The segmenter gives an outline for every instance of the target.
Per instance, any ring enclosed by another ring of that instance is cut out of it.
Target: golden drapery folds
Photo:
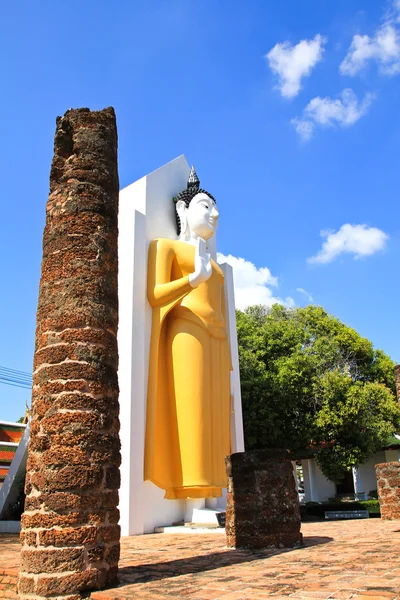
[[[226,484],[224,457],[231,452],[230,433],[230,375],[231,365],[225,313],[224,276],[218,264],[212,259],[212,273],[208,281],[192,289],[188,275],[194,271],[195,247],[185,242],[166,239],[156,239],[150,245],[148,267],[148,298],[153,310],[149,369],[146,428],[144,477],[166,491],[165,498],[173,499],[219,497]]]

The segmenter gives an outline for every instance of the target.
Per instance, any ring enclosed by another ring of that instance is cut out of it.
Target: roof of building
[[[12,461],[25,430],[27,424],[19,423],[13,423],[5,421],[0,421],[0,483],[3,482],[8,472],[8,468]]]
[[[390,437],[383,449],[399,448],[400,446],[400,437],[396,435],[395,435],[391,437]]]
[[[1,484],[4,480],[8,472],[8,467],[1,467],[0,465],[0,482]]]
[[[19,443],[25,431],[26,425],[21,423],[12,423],[4,421],[0,421],[0,442],[10,442]]]
[[[10,464],[13,459],[18,446],[6,446],[0,443],[0,465],[4,466],[3,465],[3,463],[5,463]]]
[[[26,423],[15,422],[11,422],[3,420],[0,420],[0,426],[7,425],[5,426],[18,427],[26,428]]]
[[[290,453],[291,460],[303,460],[308,459],[316,457],[315,456],[322,447],[326,446],[326,444],[322,444],[318,446],[314,444],[307,448],[298,450]],[[388,439],[386,443],[381,450],[396,449],[400,448],[400,436],[396,434]]]

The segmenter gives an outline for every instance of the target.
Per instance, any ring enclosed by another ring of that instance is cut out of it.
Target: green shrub
[[[380,510],[379,501],[372,499],[372,500],[353,502],[330,502],[318,503],[312,502],[304,504],[304,512],[309,516],[324,518],[326,511],[336,511],[361,510],[367,510],[371,516],[380,516]]]

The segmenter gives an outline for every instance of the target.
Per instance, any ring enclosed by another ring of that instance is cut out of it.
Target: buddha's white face
[[[219,215],[215,202],[206,194],[202,192],[195,195],[187,208],[183,201],[177,202],[177,209],[181,221],[182,233],[188,234],[192,237],[199,237],[205,240],[210,239],[214,234],[217,228]]]

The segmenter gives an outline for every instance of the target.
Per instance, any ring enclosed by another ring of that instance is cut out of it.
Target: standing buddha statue
[[[147,295],[152,309],[152,328],[150,349],[145,448],[145,478],[165,490],[165,499],[206,498],[220,497],[226,482],[224,457],[231,452],[230,419],[230,380],[231,362],[227,327],[223,272],[207,251],[207,242],[214,235],[217,228],[219,214],[214,197],[201,188],[193,166],[186,188],[174,198],[176,215],[178,239],[154,239],[149,248]]]

